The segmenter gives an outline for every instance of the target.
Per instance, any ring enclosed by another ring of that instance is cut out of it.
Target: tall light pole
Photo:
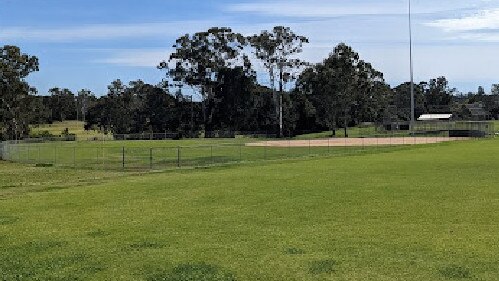
[[[409,26],[410,48],[410,80],[411,110],[411,114],[410,129],[412,133],[414,131],[415,123],[415,103],[414,82],[414,75],[413,58],[413,54],[412,33],[412,13],[411,0],[409,0]]]

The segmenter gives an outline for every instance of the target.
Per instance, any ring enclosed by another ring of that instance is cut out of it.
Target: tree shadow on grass
[[[88,280],[95,274],[105,269],[105,267],[90,257],[82,253],[67,248],[68,243],[64,241],[55,241],[35,241],[4,248],[0,260],[0,271],[2,280],[14,280],[18,281],[31,280],[53,280],[57,281],[68,280]]]
[[[154,272],[147,276],[146,279],[148,281],[237,281],[234,275],[230,273],[220,270],[217,266],[210,265],[203,263],[189,263],[187,264],[181,264],[168,271],[162,271]]]
[[[314,275],[325,274],[330,274],[335,272],[335,267],[337,264],[337,262],[333,260],[327,259],[325,260],[320,260],[311,262],[309,268],[309,273]]]
[[[450,265],[439,269],[439,271],[440,275],[448,279],[468,279],[472,277],[472,275],[471,270],[465,267],[456,265]]]

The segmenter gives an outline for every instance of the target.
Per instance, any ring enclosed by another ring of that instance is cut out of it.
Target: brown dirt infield
[[[460,138],[438,137],[396,137],[394,138],[334,138],[328,139],[306,140],[294,140],[272,141],[264,141],[246,144],[246,146],[257,147],[330,147],[351,147],[374,146],[408,145],[427,144],[432,144],[445,142],[469,140],[469,138]]]

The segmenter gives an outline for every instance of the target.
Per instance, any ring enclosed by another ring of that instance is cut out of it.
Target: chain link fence
[[[0,158],[8,161],[32,164],[42,166],[53,166],[85,170],[134,171],[148,171],[203,167],[236,163],[292,159],[316,156],[333,156],[352,155],[366,153],[378,153],[403,149],[416,145],[431,144],[452,141],[465,140],[469,138],[452,138],[447,134],[424,136],[410,136],[393,134],[389,135],[377,135],[360,138],[335,138],[302,140],[288,139],[267,140],[253,139],[236,140],[228,143],[215,143],[185,146],[174,146],[177,141],[136,141],[102,142],[3,142],[0,146]]]

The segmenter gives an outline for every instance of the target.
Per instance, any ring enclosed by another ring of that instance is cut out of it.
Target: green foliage
[[[362,122],[372,122],[382,119],[384,106],[388,97],[390,90],[384,80],[382,73],[374,69],[372,65],[360,59],[359,55],[349,46],[342,43],[335,48],[333,53],[321,63],[306,69],[301,75],[297,84],[297,90],[307,94],[316,111],[317,123],[331,130],[335,135],[338,125],[346,129],[351,123],[356,125]]]
[[[19,47],[7,45],[0,48],[0,140],[7,139],[18,139],[28,134],[29,130],[29,124],[31,121],[30,114],[31,96],[36,90],[31,87],[24,79],[31,73],[39,70],[39,63],[37,57],[27,55],[22,53]]]

